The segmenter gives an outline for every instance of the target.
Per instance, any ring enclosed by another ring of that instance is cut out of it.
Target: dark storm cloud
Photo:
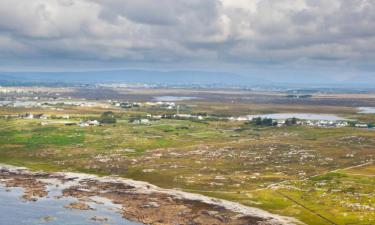
[[[24,59],[37,63],[46,59],[50,62],[70,59],[78,61],[83,60],[103,62],[140,62],[153,64],[164,63],[211,64],[237,64],[241,66],[264,66],[268,64],[277,64],[310,66],[319,61],[327,62],[333,67],[345,64],[360,68],[365,64],[368,69],[375,60],[375,1],[366,0],[224,0],[52,0],[0,0],[0,58],[8,61]]]

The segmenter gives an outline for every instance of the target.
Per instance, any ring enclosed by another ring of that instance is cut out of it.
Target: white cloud
[[[348,62],[352,65],[370,64],[375,54],[374,44],[375,34],[375,1],[365,0],[196,0],[34,0],[0,0],[0,47],[1,57],[10,59],[29,58],[36,60],[46,58],[50,60],[115,60],[119,62],[143,62],[147,63],[170,62],[202,63],[206,62],[264,65],[268,63],[287,64],[293,62],[301,62],[312,65],[316,61],[326,61],[334,66],[338,63]]]

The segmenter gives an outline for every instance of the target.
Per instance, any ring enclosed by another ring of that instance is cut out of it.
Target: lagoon
[[[116,225],[140,225],[140,223],[132,222],[122,218],[121,214],[116,212],[116,205],[109,202],[102,204],[90,203],[90,206],[96,210],[90,210],[86,211],[73,209],[64,208],[65,205],[77,201],[76,199],[71,197],[55,198],[56,196],[49,195],[48,197],[38,199],[36,202],[25,201],[20,197],[24,194],[22,188],[15,188],[7,189],[0,184],[0,224],[9,225],[39,225],[43,224],[56,225],[97,225],[101,224]],[[104,222],[96,221],[90,219],[96,216],[109,219]],[[54,193],[59,193],[55,191]]]
[[[178,101],[184,101],[198,99],[198,97],[186,96],[157,96],[159,97],[155,97],[153,98],[157,101],[161,101],[163,102],[167,101],[171,102]]]

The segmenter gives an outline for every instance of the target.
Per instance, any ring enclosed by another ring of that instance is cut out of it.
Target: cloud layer
[[[122,64],[142,63],[146,65],[169,65],[176,64],[203,65],[237,65],[241,67],[301,67],[336,68],[345,67],[371,71],[375,66],[375,1],[368,0],[214,0],[18,0],[0,0],[0,61],[9,62],[28,60],[36,64],[46,61],[52,64],[63,60],[101,62],[106,62]]]

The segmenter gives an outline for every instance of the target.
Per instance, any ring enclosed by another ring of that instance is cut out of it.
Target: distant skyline
[[[279,82],[306,82],[323,83],[342,82],[375,83],[375,1],[368,0],[133,0],[0,0],[0,71],[76,71],[129,69],[170,71],[193,70],[232,73],[253,78],[265,78]]]

